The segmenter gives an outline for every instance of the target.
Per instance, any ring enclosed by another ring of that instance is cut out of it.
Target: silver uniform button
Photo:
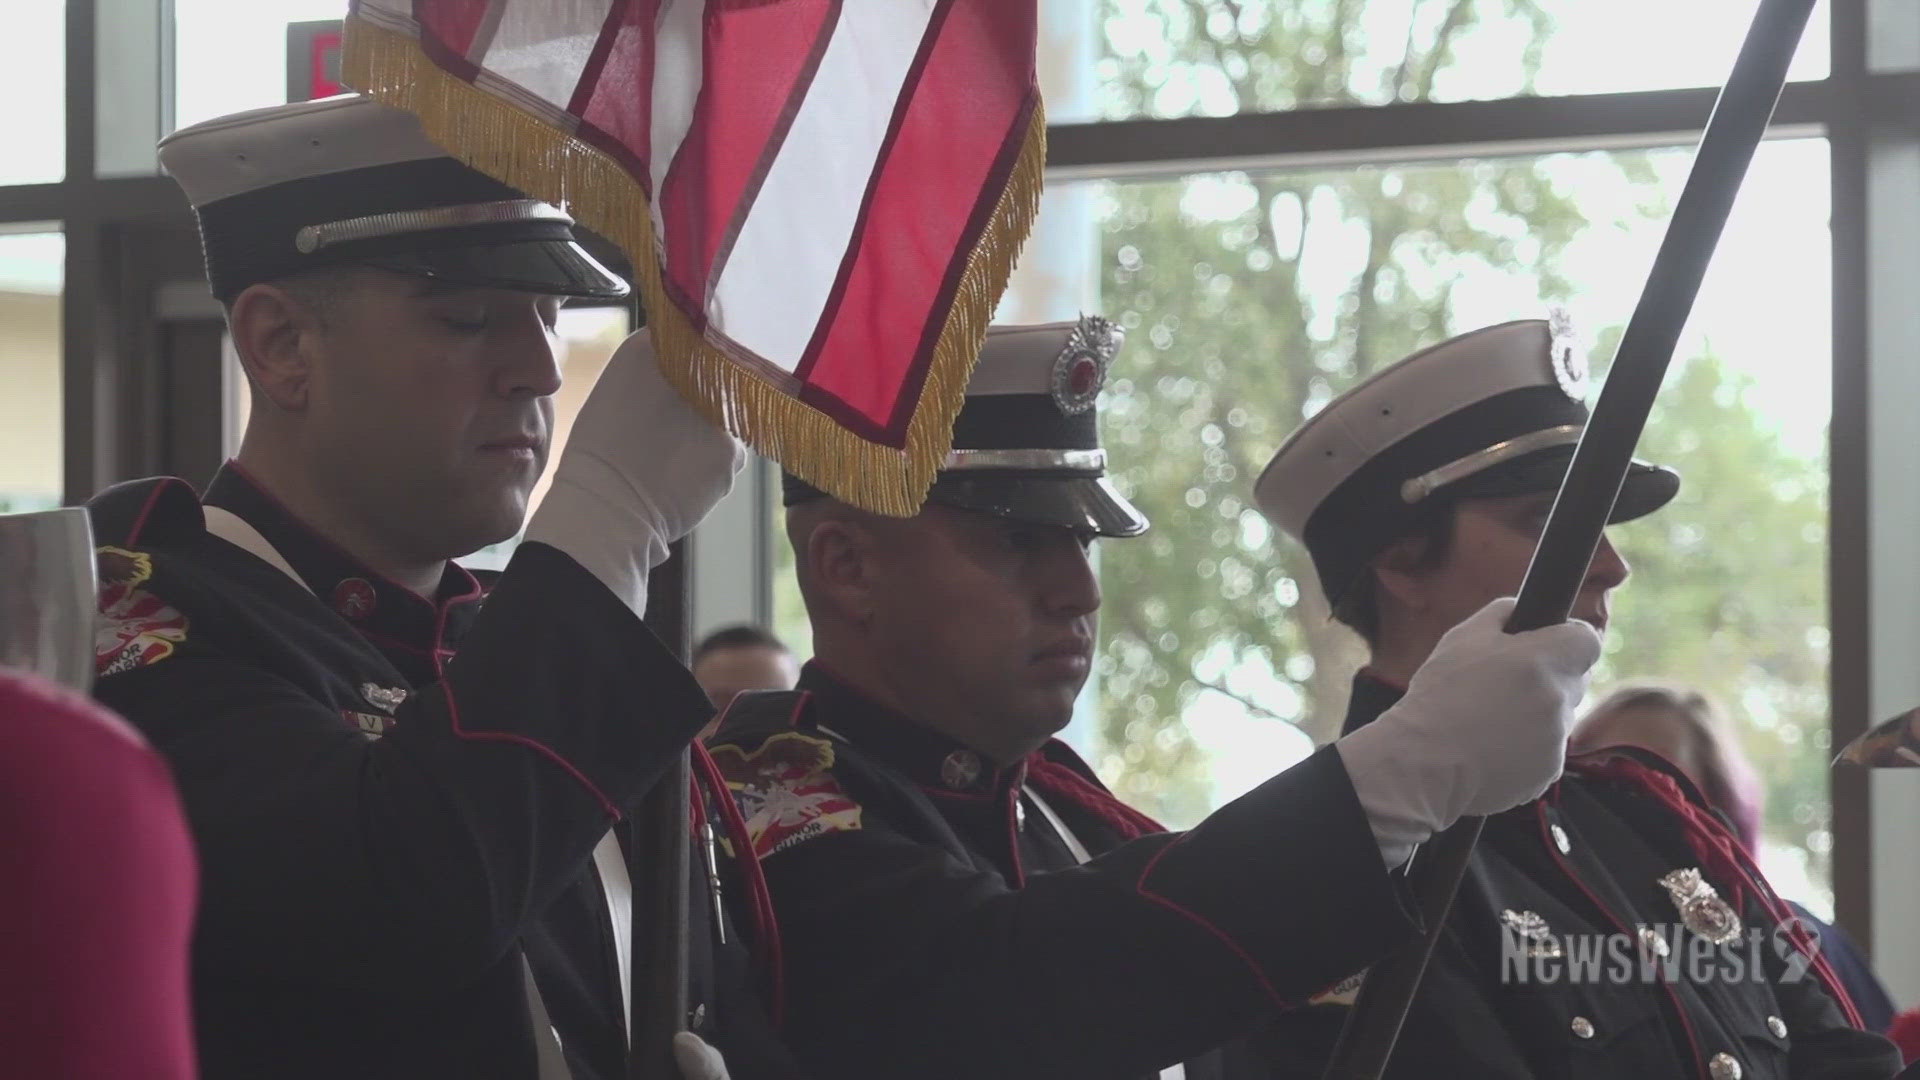
[[[1563,855],[1570,854],[1571,846],[1569,836],[1563,827],[1557,823],[1550,826],[1550,830],[1556,846]]]
[[[1582,1039],[1591,1039],[1595,1033],[1595,1028],[1591,1021],[1583,1016],[1575,1016],[1571,1022],[1571,1030],[1576,1037]]]
[[[964,790],[972,786],[979,777],[982,769],[981,761],[978,755],[969,750],[962,749],[951,752],[943,761],[941,767],[941,779],[948,788],[955,790]]]
[[[1777,1038],[1785,1039],[1788,1034],[1788,1028],[1784,1021],[1778,1015],[1769,1015],[1766,1021],[1767,1029]]]
[[[1709,1072],[1712,1080],[1741,1080],[1744,1071],[1738,1060],[1728,1053],[1722,1052],[1714,1055],[1709,1061]]]

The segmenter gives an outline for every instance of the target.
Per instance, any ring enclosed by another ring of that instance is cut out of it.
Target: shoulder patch
[[[96,626],[96,676],[105,677],[149,665],[171,656],[177,645],[187,639],[188,620],[183,614],[141,587],[153,574],[151,557],[144,553],[108,546],[97,549],[100,619]]]
[[[861,808],[845,792],[831,770],[836,755],[831,741],[791,731],[774,734],[749,753],[726,743],[709,750],[743,815],[756,858],[764,858],[820,835],[861,829]]]
[[[1354,1005],[1365,979],[1367,972],[1363,970],[1348,977],[1308,999],[1307,1004],[1315,1006],[1326,1005],[1349,1007]]]

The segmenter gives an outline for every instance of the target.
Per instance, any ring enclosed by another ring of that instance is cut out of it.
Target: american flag
[[[580,222],[618,242],[630,257],[667,376],[715,418],[813,484],[874,511],[906,514],[916,509],[945,454],[970,367],[1038,202],[1045,127],[1033,73],[1037,0],[353,0],[343,67],[344,82],[420,115],[429,134],[461,159],[539,198],[565,204]]]

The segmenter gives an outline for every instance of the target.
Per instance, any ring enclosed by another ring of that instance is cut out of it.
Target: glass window
[[[176,76],[175,93],[175,127],[183,127],[232,112],[284,103],[287,99],[287,26],[293,22],[345,18],[348,0],[251,0],[246,4],[227,0],[174,0]]]
[[[0,373],[5,392],[0,394],[0,513],[50,508],[61,503],[63,489],[61,302],[65,237],[58,231],[7,231],[0,226]],[[43,225],[32,228],[46,230],[56,227]]]
[[[1126,797],[1173,824],[1188,824],[1337,730],[1359,640],[1329,619],[1303,550],[1273,533],[1249,503],[1249,486],[1284,436],[1331,397],[1382,365],[1457,331],[1539,313],[1547,300],[1568,306],[1602,366],[1635,299],[1692,155],[1677,151],[1565,155],[1315,174],[1210,174],[1169,182],[1104,185],[1092,226],[1102,233],[1104,309],[1132,332],[1103,409],[1106,438],[1122,484],[1156,523],[1143,540],[1104,543],[1099,767]],[[1728,712],[1767,785],[1765,864],[1784,891],[1813,905],[1826,902],[1826,756],[1825,447],[1831,366],[1825,142],[1772,143],[1762,148],[1642,445],[1642,455],[1674,464],[1688,478],[1681,499],[1658,515],[1616,531],[1636,577],[1620,594],[1598,691],[1622,679],[1662,678],[1702,689]]]
[[[1543,312],[1546,301],[1568,306],[1602,366],[1636,297],[1692,154],[1664,151],[1562,155],[1311,173],[1213,173],[1169,181],[1056,185],[1022,269],[1036,296],[1010,296],[1001,309],[1031,319],[1071,316],[1055,266],[1071,271],[1096,244],[1099,307],[1131,331],[1102,403],[1104,436],[1120,484],[1155,522],[1145,538],[1100,543],[1101,647],[1081,749],[1123,797],[1172,826],[1188,826],[1334,735],[1362,652],[1358,639],[1329,618],[1303,550],[1276,534],[1250,503],[1251,484],[1284,437],[1333,396],[1380,366],[1455,332]],[[1705,690],[1730,716],[1767,789],[1762,863],[1783,892],[1819,911],[1830,902],[1827,881],[1826,429],[1829,415],[1830,343],[1827,148],[1820,140],[1762,146],[1641,449],[1685,474],[1682,496],[1659,514],[1615,532],[1635,577],[1619,594],[1598,693],[1626,679],[1662,678]],[[790,635],[796,594],[788,581],[776,587],[777,624]]]
[[[1486,100],[1525,94],[1558,95],[1717,85],[1725,79],[1758,0],[1612,0],[1383,0],[1265,4],[1220,0],[1048,0],[1064,9],[1050,12],[1040,58],[1043,87],[1056,70],[1078,60],[1073,33],[1095,38],[1097,85],[1053,114],[1059,119],[1213,116],[1314,106]],[[1828,73],[1828,4],[1817,7],[1790,76],[1818,80]]]
[[[65,175],[65,3],[38,2],[8,5],[8,61],[0,67],[0,100],[37,105],[10,110],[6,131],[7,152],[0,155],[0,185],[59,182]]]

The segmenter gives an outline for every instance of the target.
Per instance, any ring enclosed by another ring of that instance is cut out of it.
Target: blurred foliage
[[[1382,366],[1456,332],[1453,292],[1463,278],[1499,273],[1531,276],[1543,304],[1566,298],[1591,267],[1564,266],[1559,253],[1590,221],[1545,159],[1503,159],[1316,173],[1215,173],[1169,182],[1105,184],[1099,203],[1102,305],[1131,335],[1103,400],[1103,428],[1121,486],[1155,522],[1145,539],[1102,545],[1103,617],[1098,689],[1102,771],[1125,798],[1172,824],[1190,824],[1211,808],[1206,759],[1180,719],[1201,694],[1224,694],[1255,715],[1298,725],[1320,742],[1337,730],[1361,644],[1331,620],[1303,549],[1274,532],[1250,503],[1251,484],[1284,437],[1331,398]],[[1643,441],[1643,455],[1680,466],[1688,481],[1675,505],[1617,537],[1637,572],[1620,601],[1600,690],[1614,677],[1664,677],[1705,689],[1735,716],[1769,788],[1768,833],[1809,850],[1817,878],[1824,876],[1826,811],[1825,463],[1786,452],[1748,402],[1745,383],[1707,355],[1678,364]],[[1181,87],[1204,86],[1210,113],[1426,98],[1447,75],[1457,42],[1489,18],[1523,22],[1533,36],[1518,65],[1529,82],[1549,22],[1531,2],[1408,3],[1395,63],[1360,28],[1359,3],[1245,4],[1205,0],[1107,0],[1106,111],[1167,115]],[[1638,212],[1663,215],[1666,206],[1647,152],[1604,155],[1627,182],[1645,189]],[[1618,329],[1590,335],[1596,366],[1610,354]]]

